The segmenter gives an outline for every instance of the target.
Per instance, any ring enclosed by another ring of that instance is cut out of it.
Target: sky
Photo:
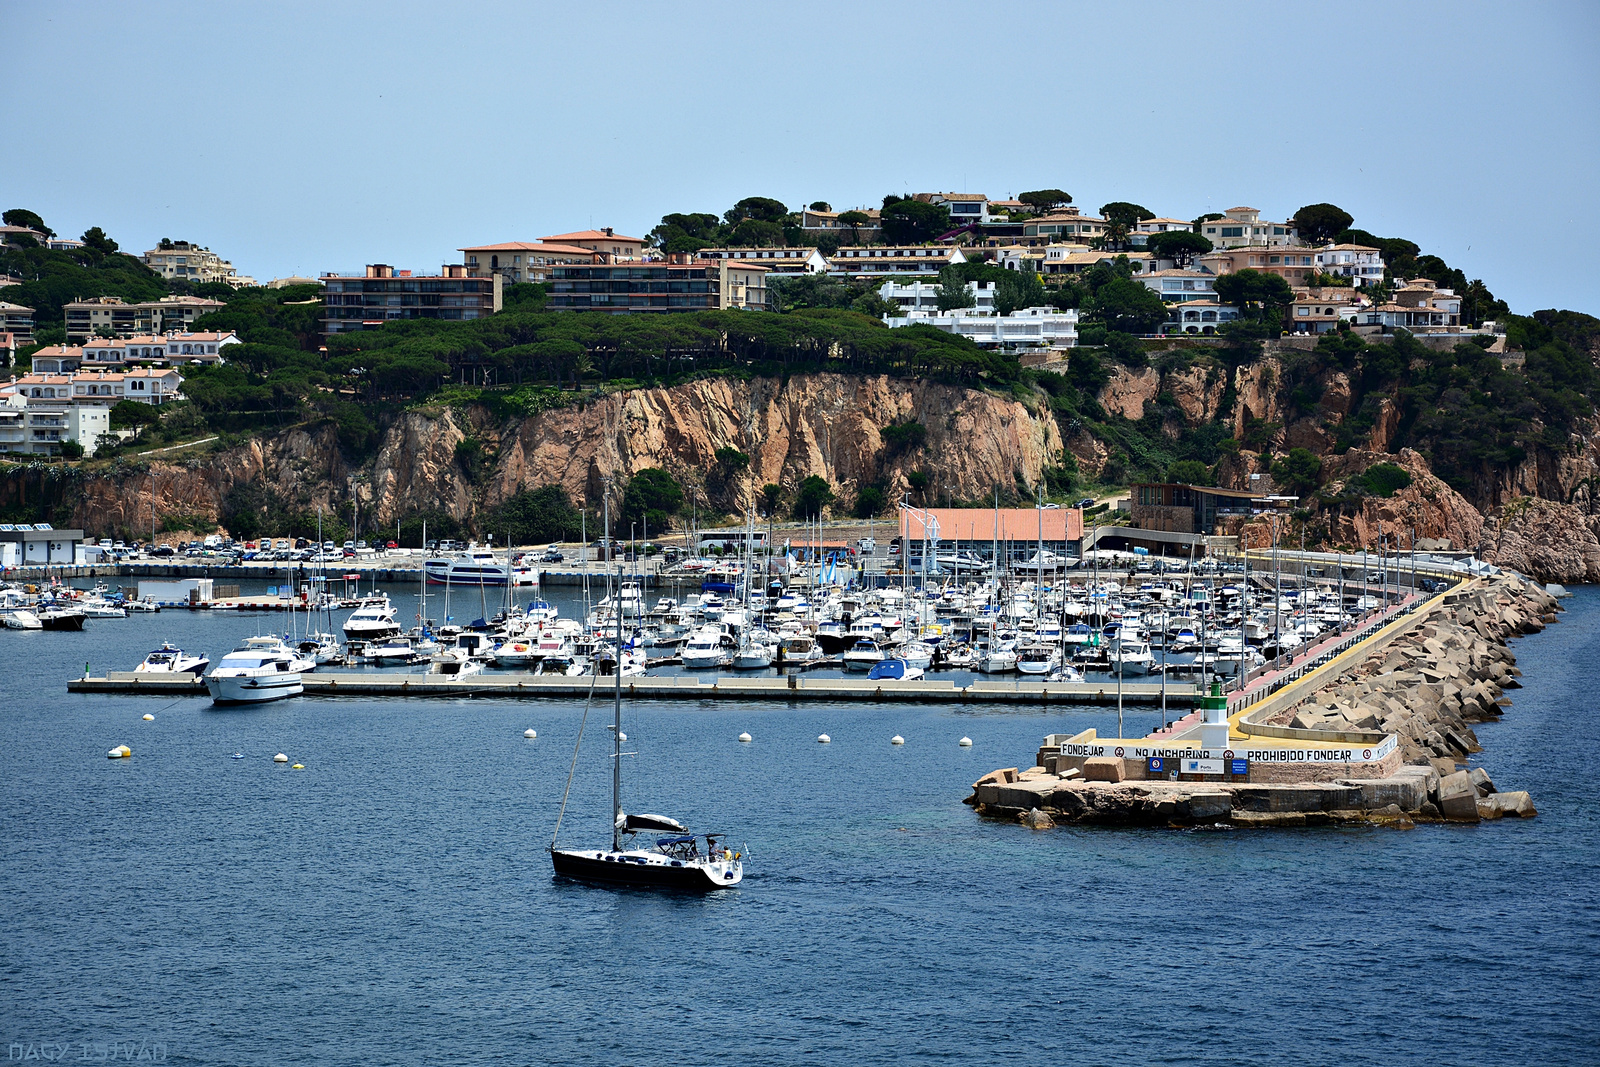
[[[65,235],[99,225],[128,251],[143,252],[163,237],[200,242],[258,279],[356,270],[375,261],[433,273],[462,247],[604,226],[642,237],[669,211],[723,211],[745,195],[771,196],[789,205],[877,206],[886,192],[969,191],[999,198],[1033,188],[1064,188],[1085,211],[1121,199],[1179,219],[1244,204],[1280,220],[1308,203],[1335,202],[1375,235],[1408,238],[1487,285],[1521,314],[1552,306],[1600,314],[1600,291],[1572,255],[1600,245],[1600,4],[1592,3],[945,3],[891,4],[609,3],[53,3],[0,1],[0,38],[9,43],[0,92],[13,134],[0,175],[0,207],[28,207]]]

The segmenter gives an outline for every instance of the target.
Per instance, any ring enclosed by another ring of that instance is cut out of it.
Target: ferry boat
[[[489,549],[475,547],[454,556],[441,556],[424,560],[424,571],[429,585],[504,586],[509,582],[519,586],[537,585],[537,572],[518,561],[508,566],[504,558],[498,557]]]

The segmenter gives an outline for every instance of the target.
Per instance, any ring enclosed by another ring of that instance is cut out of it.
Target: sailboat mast
[[[616,643],[614,651],[613,795],[613,852],[621,851],[621,835],[620,770],[622,727],[621,694],[622,621],[620,606],[620,588],[623,574],[621,561],[617,562],[617,585],[616,599],[613,604],[616,621]],[[609,492],[604,497],[605,542],[609,554]],[[598,673],[598,662],[594,662],[594,670]],[[607,572],[609,577],[610,569],[608,565]]]

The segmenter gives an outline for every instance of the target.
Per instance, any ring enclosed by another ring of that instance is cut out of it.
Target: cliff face
[[[643,468],[661,467],[688,485],[701,484],[718,448],[731,446],[751,456],[752,483],[793,486],[811,474],[823,477],[846,500],[864,485],[882,480],[892,496],[906,488],[906,475],[921,468],[954,497],[981,497],[995,485],[1036,484],[1046,466],[1058,464],[1063,444],[1054,419],[1037,414],[1019,401],[933,383],[874,377],[819,375],[789,379],[707,380],[676,387],[611,394],[592,404],[547,412],[525,421],[502,441],[498,466],[485,498],[494,503],[525,487],[560,483],[575,498],[598,499],[604,476],[624,479]],[[925,449],[887,458],[880,431],[884,426],[915,419],[927,428]]]
[[[408,512],[439,510],[467,523],[523,488],[561,484],[575,500],[597,501],[607,476],[619,484],[641,469],[660,466],[689,486],[701,487],[719,448],[731,446],[751,456],[752,483],[794,486],[811,474],[825,478],[845,504],[866,484],[883,483],[892,497],[905,490],[907,474],[924,469],[934,485],[956,497],[984,497],[994,485],[1037,484],[1045,468],[1059,464],[1064,446],[1054,418],[1013,399],[940,384],[876,377],[817,375],[789,379],[706,380],[675,387],[624,392],[499,426],[481,410],[406,411],[385,429],[380,446],[366,463],[350,467],[340,453],[336,427],[297,428],[182,464],[154,464],[131,475],[114,471],[84,478],[70,521],[94,533],[149,531],[152,503],[159,520],[176,513],[217,522],[230,491],[243,485],[297,509],[333,511],[354,494],[364,516],[386,526]],[[927,427],[925,447],[892,456],[885,451],[881,428],[913,418]],[[457,457],[457,446],[470,438],[480,443],[492,466],[477,485]]]

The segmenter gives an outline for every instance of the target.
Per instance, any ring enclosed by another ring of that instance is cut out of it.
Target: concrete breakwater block
[[[1477,803],[1479,798],[1476,785],[1467,771],[1457,771],[1441,779],[1438,789],[1438,807],[1445,818],[1452,821],[1477,822],[1480,818]]]
[[[1056,824],[1048,814],[1035,807],[1025,812],[1019,814],[1019,820],[1023,825],[1035,830],[1044,830],[1054,828]]]
[[[1534,817],[1537,813],[1528,791],[1517,790],[1504,793],[1496,793],[1487,798],[1495,807],[1499,815],[1526,818]]]
[[[1116,783],[1124,780],[1125,768],[1124,760],[1119,757],[1090,757],[1085,760],[1082,770],[1084,780],[1091,782],[1109,782]]]

